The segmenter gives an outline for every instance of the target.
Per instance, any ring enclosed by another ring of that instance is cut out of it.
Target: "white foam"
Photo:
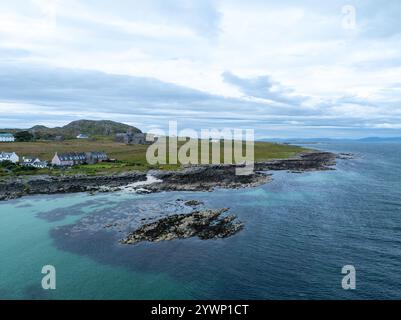
[[[142,187],[158,182],[162,182],[162,180],[158,179],[155,177],[149,174],[148,174],[145,181],[140,181],[136,182],[120,187],[119,188],[120,191],[125,192],[129,192],[146,191],[146,189]]]

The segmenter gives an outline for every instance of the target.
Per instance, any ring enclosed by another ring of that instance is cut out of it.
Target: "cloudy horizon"
[[[195,1],[173,0],[120,1],[88,0],[16,0],[0,4],[0,128],[27,128],[37,124],[55,127],[80,119],[107,119],[131,124],[145,131],[157,128],[166,129],[170,120],[178,121],[179,128],[253,128],[257,138],[282,138],[305,137],[355,138],[371,136],[401,136],[401,2],[390,0],[384,5],[375,0],[343,1],[336,0],[323,4],[313,0],[296,1],[292,0],[274,1],[203,0]]]

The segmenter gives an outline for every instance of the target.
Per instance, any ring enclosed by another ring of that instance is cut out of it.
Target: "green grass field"
[[[106,151],[109,157],[118,160],[116,163],[102,163],[91,165],[81,165],[66,169],[42,169],[26,172],[18,172],[15,174],[49,174],[53,175],[66,174],[98,174],[115,173],[136,170],[141,171],[149,169],[167,169],[172,170],[180,168],[181,164],[150,165],[146,159],[146,151],[149,146],[143,145],[129,145],[115,142],[111,138],[97,137],[96,140],[81,140],[77,139],[62,141],[44,141],[28,142],[0,143],[0,151],[9,152],[16,152],[22,159],[22,156],[33,156],[38,157],[42,160],[51,161],[55,153],[97,151]],[[256,142],[254,148],[255,162],[276,159],[283,159],[291,157],[307,150],[301,147],[264,142]],[[224,159],[222,149],[223,144],[221,144],[221,164]],[[0,175],[5,176],[11,175],[3,170]],[[211,158],[211,152],[212,148],[210,146],[209,151],[209,158]],[[199,146],[199,158],[201,155],[201,149]],[[179,146],[184,143],[178,143]]]

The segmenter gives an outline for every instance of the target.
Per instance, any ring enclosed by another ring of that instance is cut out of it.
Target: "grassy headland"
[[[122,143],[115,142],[111,136],[98,136],[91,139],[74,139],[62,141],[45,141],[2,143],[0,145],[0,151],[11,152],[16,152],[20,157],[25,156],[33,156],[38,157],[42,160],[50,161],[56,152],[60,153],[73,152],[100,151],[105,151],[109,157],[117,160],[117,162],[107,162],[90,165],[80,165],[65,169],[46,169],[6,171],[0,169],[0,175],[4,176],[30,174],[48,174],[52,175],[67,174],[105,174],[123,172],[135,170],[141,171],[151,169],[175,170],[182,166],[181,164],[151,165],[146,161],[146,155],[147,145],[129,145]],[[285,159],[307,150],[301,147],[265,142],[256,142],[254,150],[255,154],[255,162],[264,161],[274,159]],[[209,151],[210,158],[212,149],[210,146]],[[201,155],[201,149],[199,148],[199,158]],[[221,156],[221,162],[223,163],[223,156]],[[223,148],[223,144],[221,144],[221,151]],[[182,145],[183,141],[177,145]]]

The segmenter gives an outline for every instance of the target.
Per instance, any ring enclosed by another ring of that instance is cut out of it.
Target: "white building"
[[[87,139],[90,137],[88,135],[84,134],[80,134],[75,138],[80,139]]]
[[[48,167],[48,162],[46,161],[42,161],[38,158],[34,157],[25,157],[25,156],[22,158],[22,162],[19,164],[22,166],[29,166],[37,168],[44,168]]]
[[[5,161],[10,161],[14,163],[20,162],[19,161],[19,156],[14,152],[10,153],[4,152],[0,152],[0,162]]]
[[[25,166],[23,165],[27,166],[32,164],[32,163],[40,161],[40,159],[36,157],[33,157],[23,156],[20,165]]]
[[[46,168],[50,165],[49,164],[47,161],[39,161],[32,164],[32,166],[36,168],[42,168],[40,169]]]
[[[70,153],[58,154],[56,151],[55,155],[52,160],[52,165],[57,166],[70,166],[87,163],[86,162],[86,155],[84,152],[78,153],[72,152],[74,153]]]
[[[15,141],[15,137],[12,134],[8,133],[0,133],[0,142],[13,142]]]

